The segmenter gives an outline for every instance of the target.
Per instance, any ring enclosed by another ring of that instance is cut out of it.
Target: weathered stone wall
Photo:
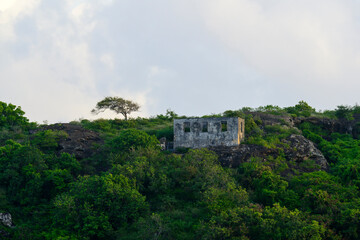
[[[242,139],[244,139],[245,133],[244,135],[245,124],[244,119],[239,118],[235,117],[231,118],[223,117],[225,118],[211,118],[177,119],[174,120],[174,148],[180,147],[195,148],[200,148],[212,146],[234,146],[239,145]]]

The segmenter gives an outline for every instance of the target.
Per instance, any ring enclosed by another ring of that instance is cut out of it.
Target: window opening
[[[221,121],[221,131],[223,132],[227,131],[227,121]]]
[[[207,122],[203,122],[202,125],[202,132],[208,132],[208,123]]]
[[[190,132],[190,122],[184,122],[184,132]]]
[[[243,132],[243,122],[241,122],[241,132]]]

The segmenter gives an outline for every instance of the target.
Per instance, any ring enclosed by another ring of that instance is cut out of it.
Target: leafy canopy
[[[29,120],[26,117],[22,116],[26,113],[20,109],[22,108],[18,106],[18,107],[10,103],[10,104],[5,103],[0,101],[0,127],[10,127],[16,125],[23,125],[27,124]]]
[[[140,107],[138,104],[130,100],[126,100],[122,98],[118,97],[106,97],[106,98],[97,103],[96,107],[91,111],[92,113],[97,114],[104,111],[108,109],[114,111],[118,114],[122,114],[124,117],[126,121],[128,117],[128,116],[131,112],[138,111]]]
[[[136,129],[128,129],[120,132],[119,136],[115,137],[110,143],[112,153],[113,152],[126,152],[140,148],[150,148],[157,149],[160,147],[158,146],[159,142],[154,135],[151,136],[144,132]]]

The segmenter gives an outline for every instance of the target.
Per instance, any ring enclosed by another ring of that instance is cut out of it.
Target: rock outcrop
[[[358,123],[360,120],[360,116],[356,114],[354,120],[351,121],[343,119],[342,120],[326,118],[309,117],[305,118],[295,118],[294,121],[295,124],[298,125],[305,122],[308,122],[321,127],[323,129],[330,133],[334,132],[338,132],[344,134],[350,134],[354,137],[358,137],[360,133]]]
[[[271,126],[276,125],[286,125],[290,127],[294,127],[294,120],[291,116],[287,115],[276,115],[260,112],[253,112],[252,115],[254,119],[259,119],[261,120],[261,124],[262,126],[271,125]]]
[[[258,158],[265,159],[271,156],[275,158],[279,155],[279,149],[270,149],[262,146],[250,144],[240,144],[242,145],[229,147],[225,146],[219,146],[208,148],[213,151],[218,155],[220,163],[224,166],[232,168],[237,168],[240,164],[248,161],[252,158]]]
[[[80,125],[64,123],[65,124],[55,124],[46,126],[41,130],[49,130],[47,129],[54,130],[63,131],[67,133],[68,137],[64,139],[60,139],[58,145],[59,145],[58,150],[59,153],[65,152],[70,154],[74,154],[77,159],[81,159],[89,157],[96,152],[96,147],[103,144],[103,140],[100,138],[99,134],[93,131],[82,128]]]
[[[233,168],[237,168],[240,164],[248,161],[252,158],[259,158],[265,162],[278,157],[281,156],[285,157],[286,162],[289,168],[281,174],[284,175],[297,172],[310,172],[320,170],[328,170],[329,166],[327,161],[321,152],[316,147],[313,142],[312,142],[301,135],[292,134],[287,138],[283,140],[285,146],[281,145],[276,148],[267,148],[259,145],[243,144],[233,147],[228,147],[222,146],[209,148],[218,154],[220,163],[224,166]],[[270,161],[268,165],[271,165]]]
[[[6,226],[0,228],[0,239],[12,239],[10,232],[8,231],[10,227],[11,228],[14,227],[12,220],[12,217],[10,213],[0,213],[0,225]]]
[[[11,214],[9,213],[0,213],[0,221],[4,226],[11,227],[13,226]]]
[[[289,144],[290,148],[284,148],[284,151],[286,159],[294,161],[297,163],[303,163],[307,161],[311,160],[323,170],[328,170],[329,166],[328,162],[327,161],[324,156],[319,149],[316,148],[313,142],[303,137],[305,136],[292,134],[287,138],[284,142]]]

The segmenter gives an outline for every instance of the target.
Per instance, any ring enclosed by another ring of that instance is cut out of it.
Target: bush
[[[296,116],[301,116],[308,117],[313,113],[315,113],[315,109],[313,108],[304,101],[299,101],[299,103],[292,107],[290,107],[284,108],[285,111]]]
[[[141,148],[147,148],[160,149],[159,142],[156,138],[155,136],[151,136],[146,133],[143,131],[138,130],[134,129],[128,129],[120,132],[119,136],[110,141],[110,145],[111,151],[115,153],[118,152],[130,152],[131,150],[135,150]]]
[[[128,178],[122,175],[113,175],[108,173],[101,176],[90,176],[79,177],[78,181],[74,182],[68,192],[57,196],[54,201],[53,217],[54,225],[61,229],[71,232],[75,232],[80,239],[114,239],[114,231],[135,221],[141,216],[147,213],[148,209],[148,205],[145,201],[145,197],[140,194],[132,185]]]
[[[352,107],[348,106],[345,106],[341,105],[336,107],[338,108],[335,111],[335,116],[339,119],[353,120],[354,119],[353,115],[353,111]]]
[[[68,134],[64,131],[48,130],[44,130],[46,131],[41,131],[36,133],[33,138],[32,143],[37,146],[41,149],[45,151],[57,150],[59,140],[68,138]]]
[[[230,110],[228,110],[224,112],[223,115],[225,117],[236,117],[245,118],[245,115],[243,111],[241,110],[234,110],[236,111]]]
[[[257,111],[264,112],[275,115],[280,115],[284,113],[285,111],[281,108],[278,106],[271,105],[267,105],[265,106],[261,106],[256,109]]]

